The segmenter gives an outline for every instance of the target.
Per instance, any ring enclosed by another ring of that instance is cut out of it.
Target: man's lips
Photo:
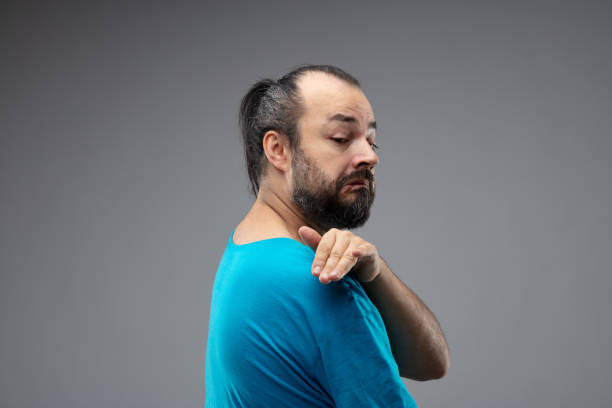
[[[352,190],[364,187],[369,190],[369,183],[365,180],[354,180],[350,182],[346,184],[345,183],[344,189],[348,190]]]
[[[367,180],[363,179],[359,179],[361,180],[355,180],[348,183],[345,185],[368,185]]]

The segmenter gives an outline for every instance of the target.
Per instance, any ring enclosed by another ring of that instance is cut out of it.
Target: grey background
[[[340,66],[360,78],[379,123],[380,164],[377,169],[377,196],[369,222],[355,233],[373,242],[398,276],[430,306],[440,321],[451,348],[451,369],[441,381],[404,383],[421,407],[610,407],[612,251],[611,9],[609,2],[397,2],[292,3],[282,1],[216,4],[203,2],[79,3],[53,2],[2,4],[0,24],[0,407],[202,407],[204,402],[204,367],[211,285],[227,238],[251,206],[236,119],[240,97],[256,79],[279,76],[299,63],[328,63]]]

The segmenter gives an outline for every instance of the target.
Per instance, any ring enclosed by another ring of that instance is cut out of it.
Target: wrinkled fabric
[[[375,407],[396,408],[417,406],[401,380],[381,316],[364,291],[360,283],[348,274],[342,280],[323,284],[310,272],[315,253],[309,246],[290,238],[273,238],[240,245],[234,244],[232,231],[218,267],[213,284],[205,367],[205,408],[246,407],[250,408],[313,407]]]

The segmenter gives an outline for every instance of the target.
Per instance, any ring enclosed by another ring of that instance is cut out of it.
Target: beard
[[[369,217],[371,207],[375,197],[375,192],[373,186],[373,174],[369,169],[365,168],[357,171],[348,176],[337,179],[328,179],[324,173],[309,161],[298,145],[292,157],[292,175],[293,183],[292,200],[307,221],[325,232],[332,228],[345,229],[351,229],[363,226]],[[365,179],[368,188],[363,187],[351,191],[341,192],[346,183],[357,178]]]

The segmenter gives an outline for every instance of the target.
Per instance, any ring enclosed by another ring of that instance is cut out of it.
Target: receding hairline
[[[360,85],[355,84],[343,78],[337,76],[332,73],[329,73],[325,71],[308,71],[303,73],[297,78],[295,82],[296,88],[295,96],[297,97],[297,101],[301,109],[305,109],[304,81],[308,80],[318,76],[329,79],[336,80],[340,83],[348,86],[354,90],[359,92],[369,104],[369,100],[367,98]],[[326,88],[323,88],[324,93],[325,92]]]
[[[306,76],[313,77],[323,73],[323,78],[333,78],[339,81],[340,83],[348,85],[355,90],[359,92],[370,107],[371,111],[371,105],[361,86],[353,83],[345,79],[324,71],[310,71],[302,73],[296,81],[296,92],[301,112],[300,113],[300,117],[304,114],[305,104],[305,100],[303,90],[304,80]],[[343,108],[338,108],[340,109],[330,113],[325,119],[325,123],[338,122],[343,122],[349,124],[353,124],[357,123],[357,119],[350,114],[342,112]],[[377,124],[375,120],[368,122],[368,129],[372,129],[376,130]]]
[[[338,76],[333,73],[325,71],[313,69],[303,72],[296,78],[295,82],[297,90],[301,90],[301,86],[304,80],[310,77],[317,76],[321,76],[334,79],[343,83],[349,85],[358,90],[362,91],[361,86],[350,81],[344,78]]]

